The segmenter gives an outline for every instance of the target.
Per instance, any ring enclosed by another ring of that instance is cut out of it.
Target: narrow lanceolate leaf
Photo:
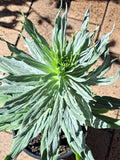
[[[20,128],[21,123],[24,116],[27,111],[28,110],[23,110],[21,113],[19,112],[20,113],[10,114],[6,116],[7,115],[0,115],[0,131],[3,131],[8,130],[6,131],[16,130]]]
[[[40,59],[40,60],[44,61],[44,58],[52,58],[54,57],[50,57],[48,56],[52,56],[46,52],[44,52],[44,45],[50,52],[51,48],[47,42],[44,38],[44,37],[41,36],[37,31],[34,25],[31,21],[24,17],[25,22],[24,25],[23,24],[25,30],[32,39],[33,41],[30,42],[29,40],[30,43],[27,43],[27,41],[26,42],[28,45],[29,46],[28,48],[29,50],[29,47],[31,48],[33,52],[32,52],[31,52],[36,59]],[[34,47],[33,46],[33,50],[29,44],[32,44]],[[38,52],[34,52],[35,50]],[[26,40],[27,40],[28,39],[24,39]]]
[[[4,160],[12,160],[11,156],[6,156]]]
[[[36,60],[41,62],[44,63],[45,63],[43,60],[42,55],[43,57],[43,54],[42,49],[37,46],[33,40],[29,40],[28,38],[23,37],[24,40],[28,48],[30,54],[32,54],[32,55]]]
[[[1,109],[0,107],[0,115],[4,114],[8,114],[16,112],[21,110],[29,106],[29,105],[32,106],[33,106],[33,101],[34,103],[36,99],[35,98],[33,99],[35,92],[37,95],[39,88],[40,87],[36,87],[36,88],[25,93],[21,94],[18,96],[13,98],[5,103],[2,107]]]
[[[110,35],[111,35],[114,29],[114,25],[113,28],[111,31],[111,32],[108,33],[102,36],[102,37],[95,45],[97,52],[101,53],[99,54],[104,53],[105,49],[106,51],[106,46],[109,42]]]
[[[21,75],[32,74],[36,74],[40,73],[38,69],[34,68],[37,66],[34,67],[33,65],[33,67],[28,64],[27,64],[22,61],[18,61],[13,58],[11,59],[4,57],[0,57],[0,63],[1,61],[0,69],[2,72],[2,65],[4,70],[4,68],[8,68],[7,69],[6,71],[8,71],[4,73],[7,73],[17,75]],[[39,62],[39,65],[38,63],[40,69],[41,65]],[[34,64],[36,64],[35,61]]]
[[[96,57],[97,59],[95,60],[97,60],[99,56],[105,52],[106,48],[106,46],[109,42],[109,38],[113,30],[111,32],[106,34],[103,36],[102,37],[97,43],[96,41],[96,44],[91,47],[90,47],[83,51],[80,55],[80,63],[85,62],[85,60],[91,59],[93,56],[95,52],[94,51],[95,48],[97,55],[98,53],[98,57]],[[113,28],[114,30],[114,27]]]
[[[90,58],[90,56],[91,56],[89,52],[86,54],[84,54],[84,51],[88,49],[90,46],[93,40],[95,35],[98,28],[97,26],[95,30],[96,31],[93,31],[89,36],[88,33],[89,32],[85,31],[86,33],[86,37],[84,38],[84,42],[82,38],[81,39],[81,44],[78,46],[80,46],[79,53],[78,57],[80,57],[80,60],[83,61],[83,60],[86,61],[86,59]]]
[[[7,44],[10,51],[15,54],[15,57],[12,57],[12,58],[17,64],[18,62],[22,64],[18,64],[22,66],[21,67],[24,67],[24,70],[25,68],[23,65],[23,64],[27,66],[28,69],[32,71],[33,70],[35,71],[32,73],[41,74],[48,73],[55,70],[54,65],[55,65],[53,62],[53,65],[47,66],[44,61],[40,60],[40,62],[38,57],[34,59],[34,56],[32,57],[24,52],[24,51],[17,49],[16,46],[13,45],[6,41],[5,41]],[[13,69],[9,67],[9,71],[8,68],[6,70],[6,66],[4,64],[0,64],[0,70],[5,73],[10,73],[14,72],[11,70]],[[33,49],[31,52],[33,53],[33,51],[37,54],[39,51],[40,50],[39,46],[37,50],[35,50],[35,47],[33,47]],[[32,47],[30,43],[29,45],[28,48],[30,51],[30,47],[32,50],[31,46]],[[6,62],[8,62],[8,64],[12,61],[10,60]],[[48,64],[51,64],[51,60],[50,63]],[[29,73],[28,71],[26,74]],[[32,67],[31,68],[31,69],[28,68]],[[24,61],[25,63],[22,62]],[[43,62],[44,62],[44,63],[40,63]],[[13,68],[14,70],[14,65]],[[54,56],[53,54],[52,56]],[[50,52],[51,54],[51,51]],[[3,61],[3,58],[2,59]]]
[[[36,137],[43,129],[47,124],[48,122],[49,117],[48,116],[50,113],[50,111],[54,101],[54,99],[51,99],[51,95],[53,95],[54,90],[53,88],[53,92],[51,89],[51,93],[47,93],[50,95],[45,97],[43,95],[39,95],[42,97],[36,97],[39,99],[36,99],[37,101],[36,105],[34,102],[34,106],[30,108],[29,109],[25,115],[24,115],[22,123],[21,121],[21,126],[18,132],[18,134],[14,141],[12,148],[10,152],[10,154],[12,158],[16,158],[21,151],[26,147],[30,140]],[[16,151],[15,149],[17,145],[17,147]],[[20,143],[21,141],[22,145]]]
[[[118,76],[114,78],[113,77],[105,78],[106,77],[100,78],[94,78],[96,79],[93,78],[92,80],[88,80],[88,85],[94,85],[92,86],[99,85],[108,85],[114,83],[118,78]]]
[[[119,78],[120,72],[120,71],[118,71],[115,76],[116,77],[110,77],[106,78],[104,77],[100,78],[92,76],[92,78],[91,76],[89,80],[88,77],[89,76],[87,76],[86,83],[89,85],[94,85],[92,86],[97,85],[108,85],[113,83]],[[86,76],[84,77],[83,78],[83,79],[86,78]]]
[[[48,131],[46,131],[45,129],[44,134],[42,138],[41,145],[41,150],[42,148],[41,153],[42,155],[41,160],[46,160],[44,159],[51,160],[57,160],[59,148],[59,133],[55,133],[57,134],[53,137],[52,142],[49,147],[48,143],[47,145],[46,139]]]
[[[59,31],[61,27],[61,22],[60,24],[61,20],[60,13],[61,13],[62,7],[61,8],[60,6],[59,11],[56,16],[54,27],[52,37],[52,42],[53,50],[56,54],[58,51],[58,54],[61,54],[59,53],[60,51],[60,45],[58,37]],[[61,55],[57,55],[59,56]]]
[[[36,38],[37,40],[38,38],[39,43],[44,45],[48,47],[49,47],[49,45],[43,36],[40,35],[37,31],[34,24],[28,19],[23,15],[24,17],[25,23],[24,21],[24,26],[25,30],[32,39]]]
[[[68,43],[66,47],[66,55],[71,58],[73,53],[73,46],[75,35],[72,35],[72,36]]]
[[[35,130],[36,125],[34,125],[32,126],[27,127],[27,129],[23,130],[23,132],[15,138],[13,145],[9,154],[12,158],[12,159],[16,158],[21,151],[27,146],[30,140],[33,140],[31,139],[36,137],[33,137],[33,134]],[[37,136],[39,133],[39,132],[35,135]]]
[[[76,118],[79,122],[81,126],[83,126],[87,124],[87,125],[91,125],[90,124],[92,117],[92,116],[90,112],[90,108],[87,104],[82,98],[81,100],[81,97],[75,93],[74,92],[73,90],[69,90],[71,91],[67,91],[67,93],[65,97],[65,100],[68,107],[69,105],[70,110],[72,113]],[[73,95],[74,93],[74,97]],[[78,98],[79,96],[79,100]]]
[[[68,11],[67,6],[66,4],[66,9],[64,14],[63,15],[61,19],[61,23],[60,21],[61,25],[61,27],[59,32],[58,35],[59,40],[60,44],[60,52],[62,52],[61,55],[62,56],[66,55],[65,54],[64,48],[66,47],[66,33],[67,23],[66,18],[67,20],[67,13]]]
[[[0,93],[4,94],[7,93],[5,94],[10,94],[19,93],[20,91],[20,93],[28,91],[33,89],[35,87],[31,86],[27,86],[13,85],[4,85],[0,86]]]
[[[76,160],[83,160],[79,155],[77,152],[75,154]]]
[[[87,39],[87,41],[88,45],[86,45],[87,47],[85,48],[84,49],[84,50],[87,49],[88,46],[89,48],[90,45],[93,41],[96,33],[99,27],[98,25],[92,33],[91,32]]]
[[[59,139],[60,133],[61,131],[60,126],[62,119],[63,118],[59,115],[62,115],[63,105],[63,101],[62,96],[60,99],[57,95],[55,102],[55,103],[52,109],[51,110],[51,116],[49,117],[49,121],[44,131],[43,136],[41,143],[41,154],[42,158],[40,159],[45,160],[43,159],[52,160],[57,160],[59,148],[59,144],[60,138]]]
[[[97,116],[95,115],[93,115],[93,118],[91,127],[99,129],[103,129],[110,128],[110,124],[108,124],[108,123]]]
[[[94,69],[93,71],[89,72],[89,77],[98,77],[99,78],[103,76],[110,68],[112,64],[112,60],[111,62],[110,57],[109,50],[107,50],[104,54],[104,60],[102,64],[102,65],[99,66]]]
[[[51,98],[51,95],[53,95],[54,91],[50,91],[52,92],[49,92],[49,96],[42,96],[41,94],[41,98],[38,98],[36,104],[34,104],[34,106],[30,108],[28,112],[26,114],[23,119],[23,122],[22,122],[20,130],[27,126],[32,125],[30,124],[35,123],[33,122],[37,120],[35,119],[37,119],[43,114],[44,114],[45,111],[49,108],[53,106],[54,100],[55,99]],[[36,111],[35,109],[36,107]]]
[[[12,158],[16,158],[21,151],[28,145],[29,141],[36,137],[43,129],[46,125],[48,121],[48,116],[50,112],[50,108],[48,108],[52,105],[50,103],[49,105],[49,100],[47,99],[42,102],[42,100],[37,103],[35,107],[36,107],[36,111],[34,108],[30,108],[29,110],[24,117],[23,120],[22,124],[18,132],[17,136],[14,141],[12,148],[9,155],[11,155]],[[42,107],[45,106],[47,107],[45,108]],[[40,110],[42,108],[44,109]],[[18,147],[17,148],[17,149],[14,148]]]
[[[82,129],[80,125],[73,115],[72,114],[68,107],[67,107],[64,112],[64,120],[62,122],[62,129],[65,134],[66,137],[69,144],[73,150],[73,152],[77,152],[80,156],[82,159],[87,160],[94,160],[94,159],[91,152],[85,143],[84,135]]]
[[[87,80],[87,79],[79,77],[75,77],[68,74],[66,76],[73,80],[74,81],[80,83],[88,81]]]
[[[51,49],[49,49],[45,46],[39,43],[37,38],[37,41],[36,39],[34,40],[30,40],[24,37],[23,38],[26,44],[31,55],[38,61],[44,63],[42,64],[46,64],[46,63],[50,65],[51,67],[51,62],[53,61],[54,57],[52,57],[52,54],[50,54]]]
[[[96,111],[99,110],[97,111],[104,110],[109,110],[120,109],[120,99],[115,98],[107,96],[94,96],[94,100],[90,102],[91,109]]]
[[[23,75],[21,76],[17,75],[19,76],[12,75],[6,76],[2,78],[1,79],[0,81],[6,83],[10,85],[12,85],[12,84],[14,80],[14,85],[17,85],[15,86],[19,85],[19,86],[23,85],[24,87],[24,85],[29,86],[34,86],[39,83],[37,82],[41,80],[39,79],[43,76],[40,74],[31,74],[29,75]]]
[[[73,50],[73,55],[77,56],[76,55],[78,56],[80,53],[81,51],[82,53],[82,47],[83,47],[88,35],[88,33],[85,29],[83,32],[78,32],[78,33],[74,41],[73,47],[74,45]]]
[[[88,24],[89,20],[89,8],[88,8],[85,14],[82,24],[81,29],[82,31],[87,29]]]
[[[116,119],[102,115],[96,114],[95,115],[97,122],[99,121],[98,125],[95,121],[95,128],[97,128],[97,125],[98,127],[99,128],[109,128],[120,129],[120,120],[118,119]]]
[[[102,77],[110,68],[112,63],[112,61],[110,61],[110,57],[109,52],[110,51],[105,52],[105,57],[103,62],[102,65],[101,65],[97,67],[91,71],[87,73],[86,74],[83,78],[88,79],[86,80],[89,85],[105,85],[113,83],[118,79],[119,75],[119,70],[115,76],[115,78],[111,77],[108,78]]]
[[[84,72],[88,72],[88,71],[93,64],[95,64],[101,54],[99,51],[98,53],[94,47],[92,47],[86,52],[90,52],[88,53],[92,54],[92,56],[89,61],[83,62],[85,61],[82,62],[79,60],[78,59],[76,63],[77,65],[73,67],[73,68],[68,71],[68,73],[74,76],[75,75],[82,76],[86,73]]]
[[[0,92],[0,104],[4,104],[4,103],[12,98],[10,95],[2,94]]]
[[[60,8],[58,13],[56,17],[55,24],[53,31],[53,35],[52,40],[53,44],[52,42],[54,52],[59,54],[58,55],[59,58],[65,55],[66,41],[66,35],[67,21],[66,22],[67,17],[67,13],[68,11],[67,6],[66,4],[66,9],[64,14],[63,14],[62,18],[60,17],[61,9],[62,8]]]
[[[84,98],[82,99],[88,100],[92,100],[93,98],[92,99],[92,94],[90,88],[87,86],[81,84],[83,83],[80,83],[78,84],[71,80],[68,82],[70,82],[70,86],[80,95]]]

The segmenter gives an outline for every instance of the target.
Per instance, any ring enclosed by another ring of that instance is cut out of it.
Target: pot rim
[[[58,159],[63,159],[68,157],[72,155],[73,153],[72,150],[69,151],[65,153],[60,156],[59,155],[57,159],[60,160]],[[30,156],[34,158],[39,159],[41,160],[41,156],[36,155],[29,151],[25,148],[26,149],[23,149],[24,152]],[[15,136],[16,135],[14,130],[13,132],[12,130],[12,135]]]

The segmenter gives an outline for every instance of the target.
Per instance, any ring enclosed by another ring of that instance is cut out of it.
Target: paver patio
[[[58,0],[25,0],[0,0],[0,35],[8,41],[12,42],[13,44],[17,44],[18,48],[22,49],[28,52],[22,38],[18,38],[19,36],[17,30],[21,30],[24,36],[25,34],[24,30],[22,31],[22,26],[18,19],[15,19],[19,16],[20,19],[23,20],[22,15],[21,17],[20,10],[21,10],[27,15],[30,20],[32,20],[38,30],[38,32],[44,36],[51,43],[51,38],[54,22],[55,16],[58,10],[57,5],[58,7]],[[112,28],[114,23],[116,24],[115,29],[110,39],[110,50],[112,57],[118,57],[117,63],[114,63],[110,70],[106,76],[113,76],[116,71],[120,69],[120,0],[73,0],[71,2],[68,14],[68,23],[67,36],[69,40],[71,34],[76,31],[80,30],[81,23],[85,12],[91,2],[91,9],[89,29],[91,31],[95,30],[96,25],[101,25],[96,35],[96,39],[98,39],[105,33],[110,32]],[[96,160],[120,160],[120,130],[97,130],[91,128],[88,132],[88,136],[86,140],[88,145],[91,149]],[[13,140],[11,132],[0,132],[0,160],[3,160],[6,154],[9,153]],[[111,85],[104,87],[105,86],[95,87],[92,89],[97,93],[104,95],[114,96],[115,97],[120,98],[120,77],[118,81]],[[12,54],[8,50],[6,46],[3,42],[0,42],[0,56],[4,56]],[[23,152],[18,156],[17,160],[34,160]],[[120,118],[118,110],[113,112],[109,112],[109,116],[116,118]],[[67,158],[67,160],[75,160],[74,156]],[[101,58],[98,63],[102,62]]]

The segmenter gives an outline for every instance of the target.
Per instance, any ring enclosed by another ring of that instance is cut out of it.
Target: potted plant
[[[53,31],[52,42],[52,48],[37,31],[33,23],[28,18],[24,17],[23,27],[30,37],[30,40],[22,36],[28,48],[30,55],[21,50],[17,49],[17,47],[1,38],[0,39],[6,43],[9,49],[14,55],[7,57],[0,57],[0,69],[4,74],[0,79],[4,83],[0,87],[0,99],[3,104],[0,110],[0,131],[9,130],[17,130],[17,134],[15,137],[10,153],[6,156],[5,160],[11,160],[17,157],[22,150],[27,146],[30,141],[36,137],[39,133],[43,132],[40,149],[41,155],[41,160],[56,160],[58,156],[61,132],[64,133],[68,143],[75,155],[77,160],[94,160],[91,151],[85,143],[82,127],[88,128],[89,126],[100,129],[109,128],[120,128],[120,120],[114,119],[101,114],[110,110],[119,109],[120,107],[120,99],[112,97],[95,95],[92,91],[91,86],[98,85],[107,85],[113,83],[119,76],[119,71],[116,73],[115,78],[111,77],[107,78],[103,77],[106,72],[110,69],[113,60],[110,60],[109,50],[105,48],[109,41],[109,38],[112,32],[105,34],[99,41],[92,43],[96,30],[90,34],[87,28],[89,19],[89,9],[87,10],[82,24],[81,31],[71,37],[68,43],[66,39],[67,17],[67,4],[66,9],[61,18],[60,15],[62,8],[61,6],[57,15]],[[102,64],[92,69],[91,68],[102,54],[104,54],[104,59]]]

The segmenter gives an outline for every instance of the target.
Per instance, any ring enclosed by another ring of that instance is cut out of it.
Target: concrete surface
[[[30,20],[32,20],[41,35],[42,34],[51,44],[51,39],[55,16],[58,10],[57,6],[58,4],[58,0],[33,0],[35,1],[29,0],[0,0],[0,36],[1,36],[12,43],[16,44],[18,39],[18,45],[17,43],[18,48],[22,49],[28,52],[22,39],[19,39],[18,38],[18,32],[15,30],[22,30],[22,26],[18,19],[15,19],[19,16],[20,19],[23,20],[22,15],[21,17],[20,10],[21,10],[27,15]],[[97,33],[96,39],[98,39],[105,33],[110,32],[114,23],[116,24],[115,29],[110,39],[110,43],[109,48],[110,46],[111,57],[118,57],[118,63],[114,63],[110,70],[106,76],[113,76],[116,71],[120,69],[120,9],[120,0],[75,0],[71,2],[68,14],[68,23],[67,36],[69,40],[71,34],[80,29],[84,14],[86,10],[91,4],[91,9],[89,29],[91,33],[95,29],[96,25],[100,25],[100,28]],[[120,130],[99,130],[90,128],[88,134],[86,141],[88,145],[91,149],[96,160],[120,160]],[[0,132],[0,160],[3,160],[6,154],[9,153],[11,146],[13,142],[12,135],[10,132]],[[93,88],[93,91],[101,95],[107,95],[116,97],[120,98],[120,78],[118,81],[111,85],[105,87],[103,86]],[[6,56],[11,54],[4,43],[0,42],[0,56]],[[17,160],[34,160],[23,152],[18,156]],[[116,118],[120,118],[118,109],[117,111],[107,113],[110,116]],[[69,160],[75,160],[74,155],[66,159]],[[102,59],[98,60],[98,64],[102,63]],[[27,36],[26,35],[23,29],[23,35]]]

